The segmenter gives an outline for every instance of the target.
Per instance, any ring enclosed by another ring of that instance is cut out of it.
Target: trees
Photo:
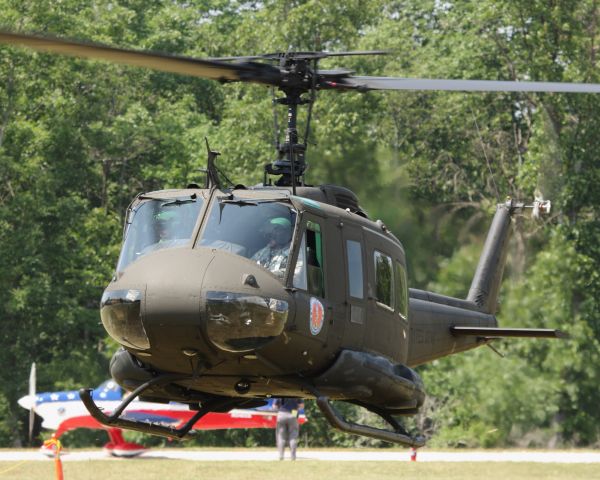
[[[505,286],[500,322],[513,325],[563,327],[574,332],[571,343],[505,342],[501,347],[510,357],[502,375],[497,375],[497,359],[490,359],[489,352],[478,351],[444,361],[425,371],[425,380],[440,408],[433,418],[444,433],[437,439],[462,440],[475,445],[517,442],[529,431],[540,428],[551,434],[529,437],[532,444],[551,444],[557,441],[592,442],[598,437],[596,409],[592,406],[597,378],[595,354],[598,337],[596,327],[596,244],[598,219],[595,204],[598,135],[592,112],[597,109],[599,98],[589,95],[461,95],[435,94],[420,99],[426,113],[409,103],[395,109],[394,124],[413,125],[410,141],[400,143],[420,196],[486,205],[491,199],[508,195],[529,198],[535,193],[553,197],[555,210],[553,221],[541,228],[519,222],[516,237],[531,236],[527,249],[518,251],[520,262],[513,262]],[[595,50],[598,7],[592,2],[580,2],[574,7],[558,1],[550,7],[545,1],[518,5],[513,2],[450,3],[431,7],[425,28],[420,28],[418,38],[427,54],[419,68],[435,75],[466,77],[541,79],[563,81],[597,81]],[[448,277],[463,278],[465,259],[474,265],[475,256],[456,243],[452,261],[440,270],[437,284],[448,287]],[[463,283],[462,290],[445,292],[465,295],[468,283]],[[406,18],[418,26],[414,13],[409,10]],[[455,217],[454,223],[461,229],[466,220]]]
[[[322,93],[315,107],[308,176],[311,182],[337,182],[355,189],[373,217],[380,217],[404,242],[409,257],[411,286],[431,286],[457,296],[466,293],[492,204],[507,195],[530,199],[536,190],[555,202],[552,221],[540,227],[527,222],[517,224],[516,260],[510,266],[504,288],[501,320],[506,326],[565,326],[575,337],[570,343],[511,341],[499,345],[511,358],[501,361],[486,350],[471,352],[423,369],[436,411],[418,420],[433,427],[440,442],[497,445],[513,442],[527,431],[544,431],[531,441],[547,444],[555,433],[564,441],[589,444],[597,440],[597,343],[600,338],[598,280],[598,137],[598,97],[587,95],[398,92],[363,95]],[[38,361],[40,389],[68,388],[97,382],[106,375],[110,347],[97,319],[97,301],[116,263],[123,212],[129,200],[140,191],[181,186],[200,179],[197,170],[204,162],[204,136],[223,154],[218,163],[237,182],[256,183],[263,164],[273,159],[270,98],[264,86],[218,85],[213,82],[2,47],[0,51],[0,274],[1,364],[15,367],[1,372],[0,441],[4,445],[24,439],[24,419],[15,402],[23,392],[30,361]],[[275,0],[260,2],[197,0],[189,2],[139,1],[94,2],[93,7],[79,0],[22,2],[0,0],[0,24],[133,47],[202,56],[248,54],[286,49],[392,49],[394,56],[345,58],[344,65],[365,74],[431,77],[597,81],[598,8],[593,1],[567,2],[415,2],[411,0],[330,2]],[[316,423],[310,434],[324,442],[321,426]],[[339,59],[323,61],[323,68],[340,66]]]

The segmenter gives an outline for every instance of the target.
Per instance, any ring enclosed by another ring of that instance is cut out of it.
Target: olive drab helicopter
[[[225,82],[249,82],[271,86],[283,95],[274,101],[288,108],[285,140],[277,145],[278,159],[264,168],[263,183],[252,187],[224,184],[215,160],[218,153],[208,148],[206,185],[138,194],[127,210],[123,244],[114,277],[101,297],[101,320],[108,333],[122,346],[109,363],[112,377],[131,394],[110,414],[101,411],[92,400],[91,389],[81,389],[81,397],[92,416],[105,425],[178,438],[185,436],[197,420],[207,413],[259,406],[272,396],[313,398],[331,425],[344,431],[413,447],[424,445],[424,437],[407,431],[396,417],[417,414],[425,399],[424,385],[414,367],[442,357],[485,345],[499,337],[564,337],[560,330],[499,328],[495,315],[513,217],[530,208],[537,214],[547,213],[551,204],[539,201],[529,206],[511,199],[498,205],[466,300],[408,288],[405,253],[401,243],[381,221],[370,220],[352,191],[336,185],[307,186],[304,179],[310,113],[318,91],[363,92],[378,90],[530,91],[600,93],[600,84],[584,84],[425,79],[355,76],[349,70],[318,70],[317,63],[326,57],[383,53],[379,52],[290,52],[244,57],[201,59],[115,48],[103,45],[0,31],[0,43],[24,46],[42,51],[103,60]],[[182,401],[197,413],[179,429],[122,418],[121,413],[137,397],[156,402]],[[366,408],[387,422],[388,429],[349,422],[334,407],[331,401],[346,401]],[[305,137],[300,142],[296,114],[302,104],[308,108]]]

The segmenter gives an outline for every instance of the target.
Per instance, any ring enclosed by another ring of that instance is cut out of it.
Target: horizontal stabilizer
[[[541,329],[519,328],[504,328],[482,327],[465,327],[455,326],[450,328],[451,334],[459,336],[476,336],[489,338],[504,337],[538,338],[559,338],[564,339],[570,337],[568,333],[555,329]]]

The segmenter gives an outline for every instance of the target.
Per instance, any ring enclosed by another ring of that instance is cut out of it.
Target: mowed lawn
[[[306,460],[275,462],[248,462],[232,461],[208,462],[181,460],[139,458],[134,460],[82,461],[63,463],[64,480],[84,480],[95,479],[112,480],[135,479],[152,480],[159,479],[198,480],[202,479],[235,480],[374,480],[378,479],[459,480],[479,479],[490,480],[542,479],[546,480],[561,479],[600,479],[600,466],[596,464],[561,464],[480,462],[466,463],[373,462],[337,462]],[[26,461],[22,462],[0,462],[0,480],[50,480],[55,479],[53,461]]]

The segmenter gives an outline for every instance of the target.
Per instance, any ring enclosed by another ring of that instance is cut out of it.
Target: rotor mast
[[[294,194],[297,185],[304,185],[304,174],[306,167],[305,155],[312,107],[315,96],[315,80],[316,69],[309,68],[309,59],[303,58],[295,58],[293,53],[283,54],[280,60],[280,66],[284,75],[284,80],[279,88],[286,96],[274,99],[274,103],[287,106],[287,125],[283,145],[277,141],[276,148],[278,155],[277,160],[272,163],[265,165],[265,184],[267,184],[267,175],[276,175],[280,176],[274,183],[278,186],[291,186]],[[298,109],[299,105],[309,105],[309,111],[306,123],[306,132],[302,143],[299,142],[298,127]],[[302,94],[312,91],[311,98],[303,98]],[[316,68],[316,60],[314,64]]]

